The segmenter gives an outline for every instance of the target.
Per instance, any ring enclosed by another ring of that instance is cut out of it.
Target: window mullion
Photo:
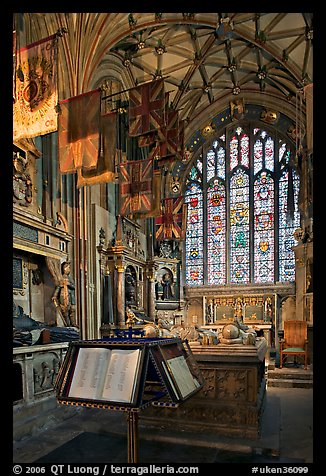
[[[249,251],[250,269],[250,273],[249,282],[252,283],[254,282],[254,169],[253,150],[253,146],[254,142],[253,133],[251,125],[250,124],[250,129],[249,134],[250,140],[249,177]]]
[[[226,164],[225,183],[226,208],[226,238],[225,242],[226,258],[226,284],[230,284],[231,270],[231,264],[230,255],[231,251],[230,242],[230,181],[231,177],[230,162],[230,148],[229,143],[230,139],[230,135],[229,131],[225,131],[225,155],[226,159],[225,160]]]
[[[206,157],[206,153],[202,148],[202,178],[203,200],[203,281],[205,285],[208,284],[207,267],[208,269],[207,262],[207,242],[208,244],[207,235],[208,231],[207,216],[207,170]]]
[[[275,282],[279,281],[279,180],[281,175],[280,173],[279,152],[279,148],[278,135],[275,137],[274,135],[274,149],[275,153],[274,158],[275,156],[274,165],[274,241],[275,244],[274,249],[274,278]]]

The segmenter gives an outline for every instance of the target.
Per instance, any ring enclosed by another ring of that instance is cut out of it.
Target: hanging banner
[[[135,213],[135,218],[143,219],[147,218],[151,218],[160,216],[161,212],[161,200],[162,174],[161,170],[156,169],[153,173],[153,197],[150,211],[142,213]]]
[[[120,201],[121,199],[120,214],[123,216],[138,213],[144,213],[148,212],[152,209],[153,197],[153,162],[150,158],[145,160],[131,161],[120,164]]]
[[[100,120],[101,110],[101,90],[97,89],[59,102],[61,111],[58,117],[58,138],[59,168],[61,173],[75,173],[79,168],[88,169],[96,168],[99,154],[99,148],[100,130],[101,124]]]
[[[158,129],[163,125],[164,115],[165,94],[164,93],[164,80],[154,80],[154,81],[140,85],[129,92],[129,136],[133,137],[142,135]]]
[[[152,131],[152,132],[139,136],[138,137],[138,147],[147,147],[155,143],[156,139],[156,131]]]
[[[187,204],[185,204],[182,196],[174,198],[165,198],[163,203],[161,216],[155,218],[156,239],[159,241],[164,240],[181,240],[185,239],[187,208]]]
[[[93,185],[101,183],[114,182],[115,180],[115,166],[117,151],[116,143],[117,131],[117,113],[113,112],[104,115],[100,117],[101,126],[100,147],[98,160],[96,167],[88,170],[80,167],[77,171],[77,188],[87,185]]]
[[[57,39],[56,34],[22,48],[17,52],[16,59],[15,90],[14,92],[15,98],[13,109],[13,140],[16,141],[23,138],[30,138],[50,133],[57,130],[57,114],[56,110],[58,101],[57,82]]]
[[[178,110],[168,109],[166,111],[166,125],[159,130],[158,136],[161,144],[160,151],[160,155],[162,158],[177,154],[180,149],[180,144],[179,119]]]

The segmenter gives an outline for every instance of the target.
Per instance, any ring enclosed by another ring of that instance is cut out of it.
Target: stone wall
[[[62,343],[58,344],[54,344],[20,347],[14,348],[13,353],[14,392],[13,411],[13,438],[17,441],[24,437],[33,435],[46,426],[50,426],[55,424],[59,421],[72,415],[76,410],[72,408],[63,408],[57,402],[54,387],[55,380],[67,350],[68,343]]]

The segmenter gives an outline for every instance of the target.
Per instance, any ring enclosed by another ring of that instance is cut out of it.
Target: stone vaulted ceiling
[[[25,39],[28,43],[55,33],[60,29],[65,32],[59,42],[59,80],[60,100],[100,86],[106,80],[116,80],[121,91],[158,77],[164,77],[166,91],[170,91],[170,101],[191,129],[191,125],[214,113],[236,97],[259,100],[263,103],[286,101],[294,110],[297,92],[313,81],[312,73],[313,65],[313,21],[311,13],[86,13],[24,13],[26,26]]]

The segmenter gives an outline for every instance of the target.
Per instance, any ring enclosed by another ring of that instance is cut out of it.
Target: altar
[[[229,437],[256,439],[260,438],[261,424],[264,407],[266,390],[265,367],[265,357],[267,350],[267,340],[263,337],[259,337],[254,345],[232,344],[202,345],[198,342],[191,342],[190,347],[204,378],[204,386],[193,398],[177,408],[159,407],[149,407],[144,410],[140,419],[140,423],[145,426],[155,426],[178,429],[184,431],[212,432]]]

